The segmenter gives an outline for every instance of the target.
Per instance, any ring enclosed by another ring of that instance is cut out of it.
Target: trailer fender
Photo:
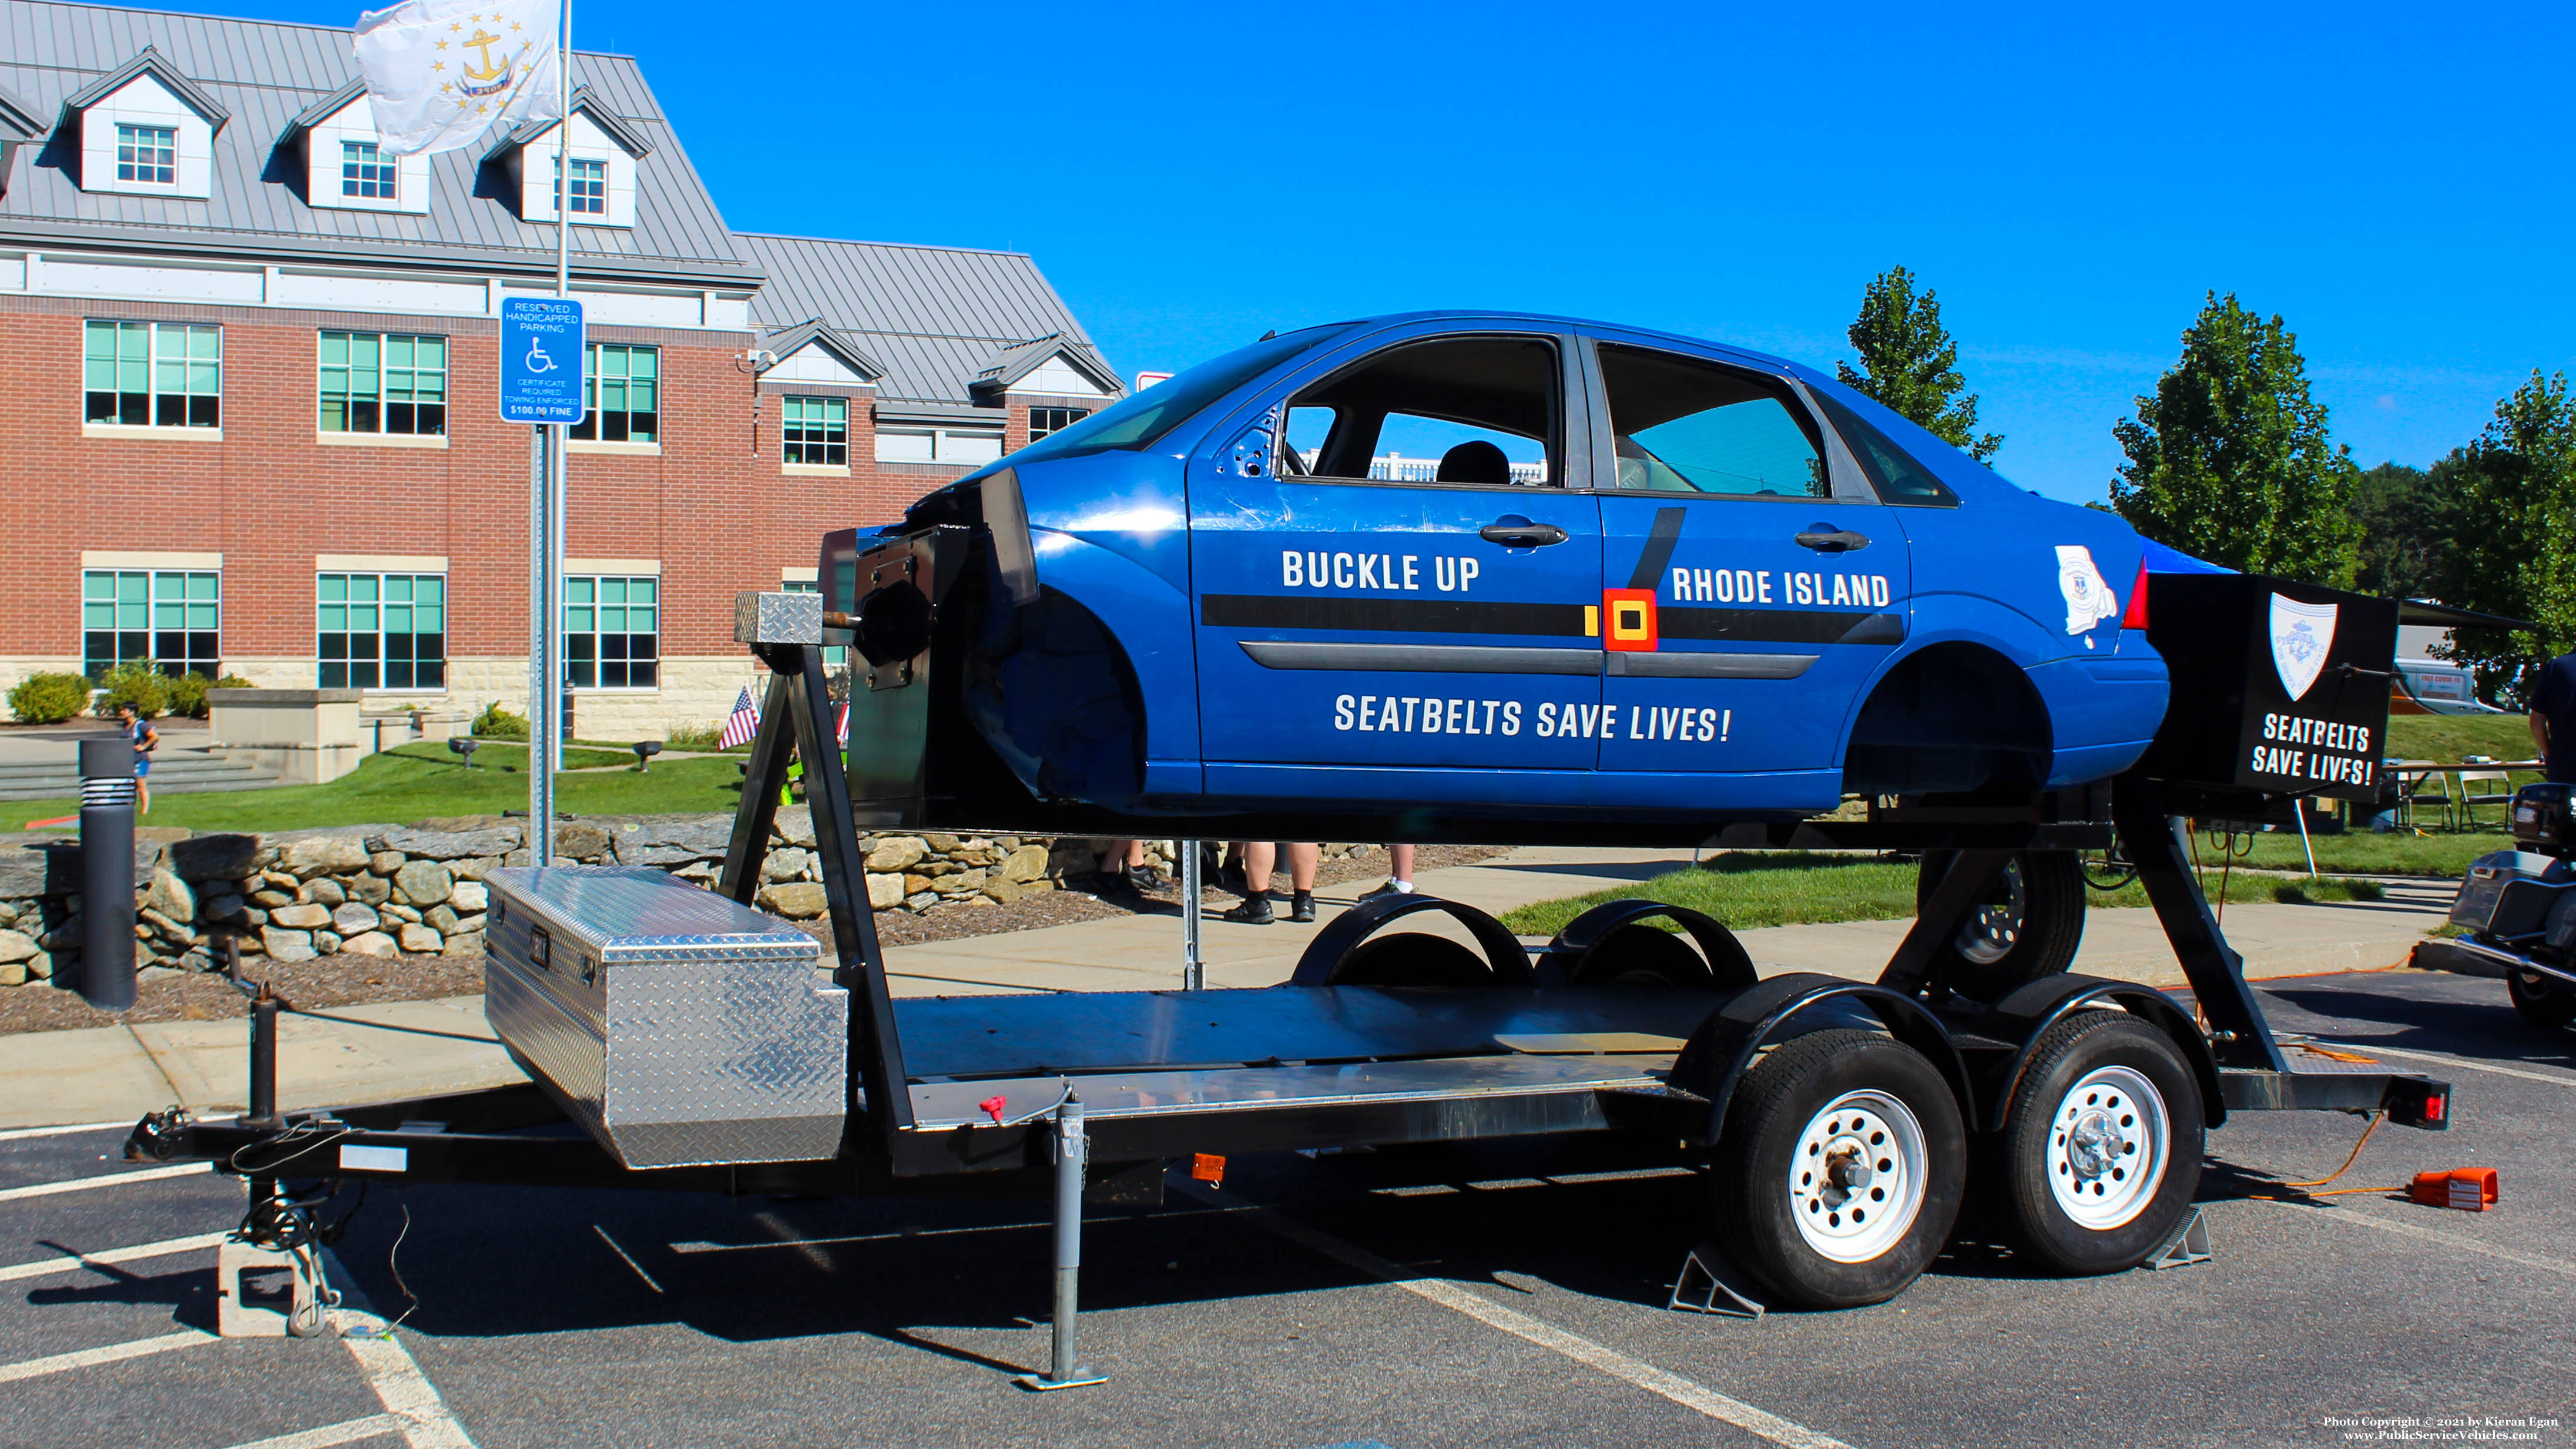
[[[1759,981],[1705,1018],[1675,1061],[1667,1084],[1703,1098],[1708,1104],[1703,1142],[1715,1142],[1722,1135],[1733,1092],[1761,1049],[1781,1038],[1782,1030],[1800,1015],[1838,1005],[1866,1007],[1893,1037],[1923,1054],[1950,1085],[1964,1119],[1974,1121],[1974,1099],[1964,1060],[1945,1027],[1920,1000],[1885,987],[1816,973],[1790,973]]]
[[[1646,899],[1629,899],[1605,903],[1581,914],[1552,940],[1535,965],[1535,985],[1556,988],[1579,981],[1596,949],[1621,928],[1658,915],[1679,924],[1698,945],[1713,974],[1713,987],[1735,991],[1755,985],[1759,976],[1742,944],[1724,925],[1706,914],[1684,907]]]
[[[1421,893],[1382,896],[1346,910],[1318,933],[1301,956],[1289,983],[1300,987],[1333,985],[1335,968],[1380,927],[1420,911],[1441,911],[1459,921],[1474,937],[1492,969],[1495,986],[1528,987],[1534,980],[1527,953],[1515,935],[1492,916],[1471,906]]]
[[[1987,1110],[1968,1119],[1988,1131],[2002,1131],[2014,1091],[2027,1068],[2037,1040],[2053,1024],[2078,1009],[2120,1007],[2164,1031],[2189,1063],[2202,1092],[2205,1125],[2211,1129],[2225,1124],[2225,1109],[2218,1067],[2193,1019],[2160,991],[2140,984],[2072,974],[2054,974],[2033,980],[2005,995],[1979,1023],[1979,1034],[2017,1043],[2007,1064],[1992,1077],[1993,1089]]]

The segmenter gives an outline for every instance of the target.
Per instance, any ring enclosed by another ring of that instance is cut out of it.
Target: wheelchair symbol
[[[543,351],[540,340],[532,335],[528,354],[523,364],[526,371],[533,374],[548,372],[555,369],[555,364],[551,356]]]

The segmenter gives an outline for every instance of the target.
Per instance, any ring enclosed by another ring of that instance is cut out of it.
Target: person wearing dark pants
[[[1223,913],[1220,919],[1243,924],[1272,924],[1276,919],[1268,889],[1281,846],[1268,840],[1244,844],[1245,897],[1238,906]],[[1316,919],[1313,891],[1319,863],[1320,847],[1313,843],[1289,843],[1285,845],[1292,888],[1290,921],[1306,924]]]

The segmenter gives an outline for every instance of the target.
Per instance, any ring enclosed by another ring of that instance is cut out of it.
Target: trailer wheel
[[[2085,885],[2079,857],[2072,851],[2027,851],[2014,854],[1989,894],[1930,963],[1934,978],[1971,999],[1991,1003],[2031,980],[2068,969],[2080,944],[2086,910]],[[1926,851],[1920,867],[1917,895],[1919,913],[1957,857],[1955,851]]]
[[[2001,1224],[2012,1243],[2060,1273],[2107,1274],[2136,1266],[2172,1237],[2192,1207],[2202,1169],[2204,1115],[2199,1083],[2170,1037],[2156,1027],[2123,1012],[2085,1009],[2050,1026],[2036,1042],[2011,1100],[2001,1141]]]
[[[1678,987],[1708,989],[1716,983],[1710,965],[1673,933],[1640,923],[1620,926],[1597,944],[1572,984],[1585,987],[1604,986]]]
[[[2506,973],[2508,993],[2517,1012],[2530,1024],[2548,1030],[2562,1029],[2576,1022],[2576,991],[2536,975],[2516,970]]]
[[[1797,1037],[1772,1050],[1746,1074],[1734,1097],[1715,1155],[1715,1233],[1720,1247],[1789,1305],[1815,1309],[1847,1308],[1885,1301],[1913,1283],[1939,1250],[1957,1218],[1964,1181],[1965,1138],[1957,1103],[1938,1070],[1914,1049],[1874,1032],[1834,1030]]]
[[[1372,938],[1352,950],[1335,963],[1325,984],[1390,987],[1475,987],[1495,984],[1493,967],[1472,949],[1447,938],[1416,932],[1401,932]]]

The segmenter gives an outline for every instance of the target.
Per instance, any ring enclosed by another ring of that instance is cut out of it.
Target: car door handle
[[[1870,540],[1864,535],[1847,530],[1813,530],[1797,534],[1794,541],[1800,546],[1819,551],[1836,553],[1854,551],[1868,547]]]
[[[1565,542],[1569,536],[1566,530],[1556,525],[1515,520],[1489,524],[1479,530],[1479,536],[1489,542],[1508,547],[1539,547]]]

